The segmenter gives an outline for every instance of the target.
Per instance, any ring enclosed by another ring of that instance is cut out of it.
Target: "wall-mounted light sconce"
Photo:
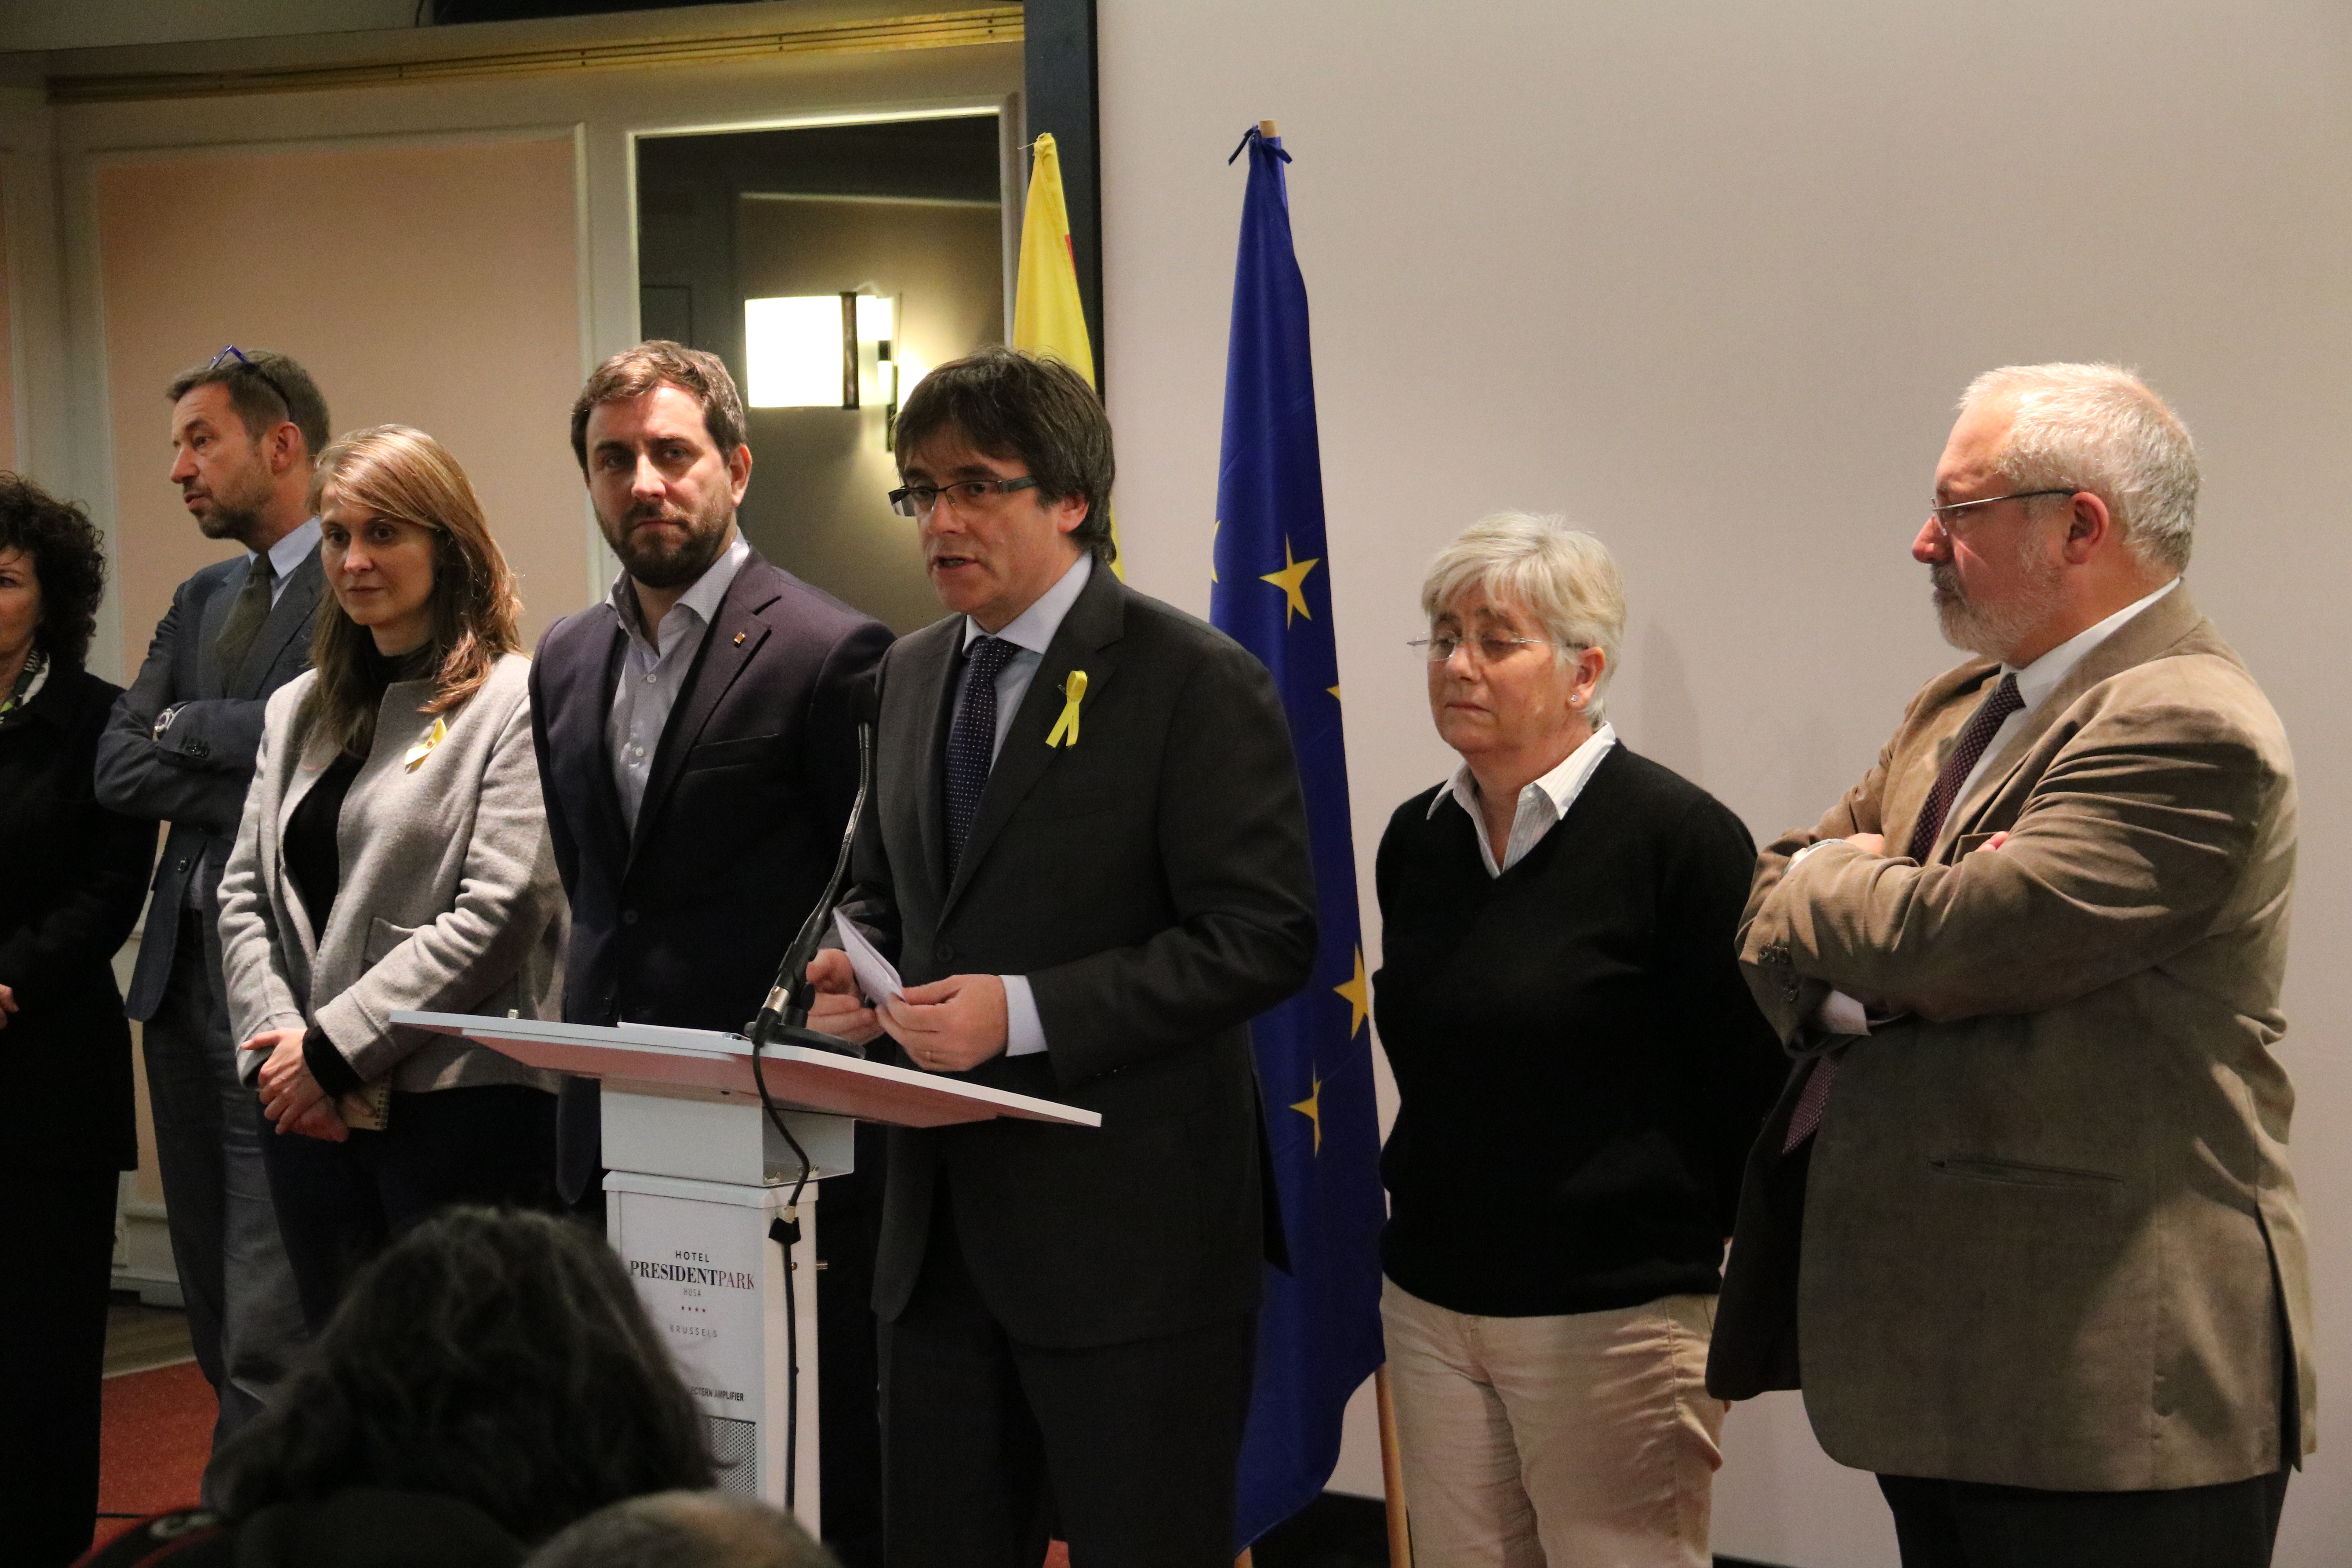
[[[747,299],[745,308],[746,401],[753,407],[856,407],[858,402],[852,334],[854,330],[854,294]]]
[[[864,405],[884,409],[882,437],[885,449],[894,449],[895,424],[900,395],[899,365],[897,355],[897,326],[899,303],[896,296],[855,295],[854,329],[859,398]]]
[[[835,294],[752,299],[745,301],[746,393],[750,407],[793,407],[877,408],[883,411],[883,445],[890,447],[901,388],[897,339],[898,298],[856,291]]]

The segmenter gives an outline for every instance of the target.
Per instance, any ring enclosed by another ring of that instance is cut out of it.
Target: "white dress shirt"
[[[1520,790],[1504,858],[1498,866],[1480,814],[1478,785],[1466,760],[1454,773],[1449,790],[1433,796],[1427,816],[1432,816],[1450,799],[1472,818],[1482,860],[1491,879],[1496,878],[1525,857],[1565,816],[1608,751],[1617,742],[1613,725],[1605,722],[1554,768]]]
[[[667,612],[652,641],[646,638],[634,584],[625,571],[616,579],[610,595],[627,638],[605,730],[607,748],[625,826],[633,836],[663,731],[722,598],[751,551],[739,531],[733,542]]]
[[[1014,645],[1018,650],[1000,669],[994,681],[997,703],[995,732],[991,755],[992,764],[1055,632],[1090,578],[1095,558],[1089,551],[1082,554],[1044,595],[993,636]],[[1001,975],[1007,1005],[1007,1057],[1034,1054],[1046,1050],[1046,1041],[1032,988],[1026,975]],[[962,646],[967,651],[977,639],[989,635],[967,616]],[[968,679],[971,667],[967,662],[963,679]],[[959,686],[958,706],[963,695]]]
[[[2004,663],[2001,673],[2014,677],[2022,706],[2010,714],[1991,736],[1979,758],[1951,799],[1954,809],[1967,797],[2004,745],[2084,658],[2134,617],[2175,590],[2181,580],[2177,576],[2155,591],[2127,605],[2021,668]],[[1867,1011],[1858,1000],[1841,991],[1832,991],[1815,1010],[1814,1022],[1828,1033],[1867,1036],[1871,1031]],[[1819,843],[1802,848],[1790,861],[1791,868]]]

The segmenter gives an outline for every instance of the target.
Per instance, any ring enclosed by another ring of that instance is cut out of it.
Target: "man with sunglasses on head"
[[[598,525],[623,566],[606,598],[550,628],[531,670],[531,720],[551,836],[572,919],[565,977],[565,1021],[740,1030],[761,1007],[782,954],[833,871],[860,774],[856,731],[863,689],[891,636],[881,624],[764,560],[742,534],[736,514],[752,474],[742,406],[732,377],[718,356],[656,339],[615,353],[591,374],[572,409],[571,437]],[[825,1540],[848,1568],[878,1563],[880,1525],[875,1324],[866,1299],[873,1264],[882,1149],[878,1129],[860,1128],[855,1174],[826,1181],[816,1230],[821,1486]],[[567,1079],[559,1104],[559,1184],[566,1202],[601,1215],[601,1116],[596,1083]]]
[[[812,965],[814,1026],[861,1041],[888,1032],[899,1064],[1099,1111],[1092,1130],[1005,1120],[933,1129],[894,1128],[874,1305],[883,1320],[886,1510],[890,1568],[974,1568],[1039,1561],[1056,1520],[1076,1563],[1220,1568],[1233,1561],[1235,1469],[1249,1397],[1264,1259],[1283,1251],[1270,1212],[1248,1019],[1298,990],[1316,952],[1315,894],[1302,796],[1284,712],[1265,668],[1216,629],[1124,585],[1110,570],[1111,429],[1093,389],[1066,364],[997,348],[939,367],[912,390],[896,426],[899,511],[914,519],[945,618],[896,644],[880,669],[876,795],[861,829],[847,912],[903,972],[902,995],[862,1001],[845,954],[829,950]]]
[[[302,1339],[302,1321],[262,1164],[260,1105],[236,1072],[216,932],[218,887],[253,776],[268,698],[308,667],[313,616],[324,583],[317,556],[320,529],[307,505],[314,459],[330,437],[328,407],[308,372],[287,354],[230,346],[171,383],[171,477],[205,538],[239,544],[240,552],[195,573],[177,588],[136,679],[116,703],[97,755],[96,795],[111,811],[170,823],[125,1011],[142,1024],[144,1061],[173,1255],[196,1357],[219,1398],[215,1449],[260,1410]]]
[[[2275,1053],[2296,843],[2294,769],[2278,714],[2185,587],[2199,477],[2189,433],[2144,382],[2110,364],[2006,366],[1970,385],[1937,473],[1932,513],[1914,541],[1947,640],[1979,656],[1927,683],[1870,773],[1811,830],[1790,833],[1763,851],[1740,938],[1748,986],[1799,1062],[1751,1156],[1711,1350],[1709,1389],[1729,1399],[1801,1384],[1814,1432],[1833,1459],[1877,1473],[1907,1568],[2254,1568],[2268,1562],[2290,1471],[2315,1445],[2310,1299],[2304,1219],[2285,1153],[2294,1092]]]

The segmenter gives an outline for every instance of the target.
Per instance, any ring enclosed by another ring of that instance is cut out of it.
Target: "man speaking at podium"
[[[1259,1113],[1246,1021],[1306,983],[1317,937],[1307,826],[1286,720],[1264,667],[1221,633],[1118,582],[1106,508],[1114,471],[1110,431],[1094,391],[1066,366],[997,348],[939,368],[911,393],[898,424],[898,510],[918,520],[932,584],[951,616],[896,645],[881,663],[876,801],[861,827],[847,913],[901,969],[904,994],[863,1006],[845,954],[819,954],[813,1026],[861,1040],[887,1029],[908,1065],[1098,1110],[1098,1130],[1005,1121],[892,1132],[875,1304],[882,1321],[887,1560],[895,1568],[1011,1568],[1036,1563],[1055,1522],[1079,1564],[1220,1568],[1232,1561],[1234,1471],[1248,1401],[1265,1244]]]
[[[572,439],[600,527],[625,568],[606,600],[559,622],[543,637],[531,674],[532,722],[547,811],[573,923],[565,977],[565,1021],[739,1030],[760,1008],[783,950],[830,877],[858,781],[857,691],[890,639],[885,627],[763,560],[741,535],[735,515],[751,472],[741,404],[724,363],[708,353],[656,340],[615,354],[591,374],[572,412]],[[879,1527],[873,1326],[858,1283],[872,1255],[875,1137],[860,1138],[859,1174],[826,1182],[819,1247],[821,1483],[827,1538],[850,1568],[873,1563]],[[600,1202],[598,1085],[571,1079],[560,1104],[559,1179],[567,1202]]]

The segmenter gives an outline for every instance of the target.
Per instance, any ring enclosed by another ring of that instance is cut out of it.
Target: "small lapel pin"
[[[746,634],[740,632],[733,637],[733,645],[739,647],[742,646],[746,639]]]
[[[1049,749],[1066,744],[1074,748],[1078,742],[1080,706],[1087,686],[1087,678],[1084,670],[1072,670],[1065,683],[1066,706],[1046,741]]]
[[[446,738],[447,731],[445,721],[437,717],[425,738],[411,746],[404,755],[405,770],[412,773],[417,769],[436,747]]]

